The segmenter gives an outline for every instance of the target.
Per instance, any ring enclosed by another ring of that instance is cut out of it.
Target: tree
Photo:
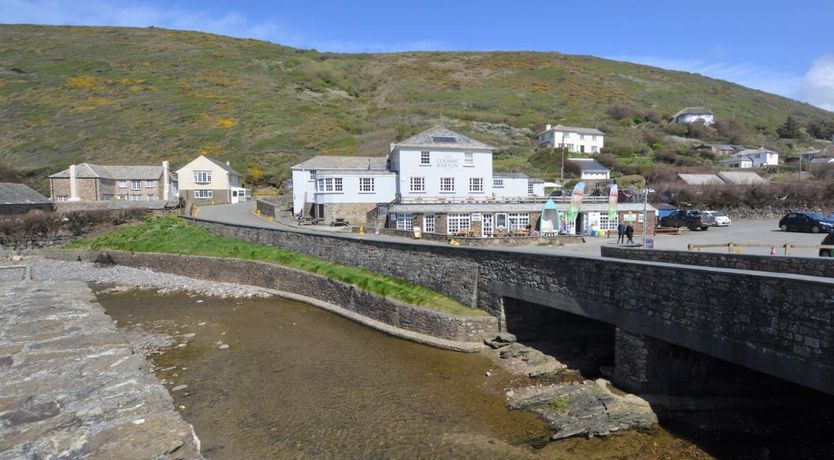
[[[802,134],[799,123],[791,116],[789,115],[785,120],[783,124],[777,129],[777,134],[782,138],[786,138],[795,139],[800,138]]]
[[[819,139],[832,140],[834,137],[834,121],[826,121],[818,120],[816,121],[812,121],[808,124],[806,128],[808,133],[815,138]]]

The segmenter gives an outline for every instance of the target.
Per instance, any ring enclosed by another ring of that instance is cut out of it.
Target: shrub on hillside
[[[729,185],[693,186],[678,182],[668,182],[655,185],[655,190],[659,193],[671,197],[671,203],[680,206],[690,206],[710,208],[743,207],[764,208],[776,205],[782,207],[797,209],[834,209],[834,181],[794,181],[782,183],[767,183],[755,185]]]
[[[54,213],[35,211],[26,214],[0,217],[0,245],[17,246],[22,245],[28,242],[60,237],[70,237],[79,236],[88,232],[93,228],[100,225],[119,225],[140,219],[147,214],[147,210],[141,209],[128,209],[126,210],[104,210],[74,211],[63,213]]]
[[[612,104],[606,109],[606,113],[614,119],[616,120],[620,120],[631,117],[633,113],[632,109],[628,106],[624,104]]]

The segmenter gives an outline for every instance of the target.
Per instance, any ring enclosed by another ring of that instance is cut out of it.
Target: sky
[[[562,0],[536,1],[521,0],[439,1],[378,0],[308,1],[127,0],[0,0],[0,23],[68,25],[153,26],[175,29],[202,31],[238,37],[260,39],[289,46],[336,52],[373,52],[463,50],[533,50],[597,56],[701,74],[796,99],[834,112],[834,0]]]

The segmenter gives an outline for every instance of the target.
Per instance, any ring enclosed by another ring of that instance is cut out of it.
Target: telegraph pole
[[[644,189],[643,217],[643,224],[642,228],[643,232],[643,247],[645,250],[647,241],[647,228],[648,224],[647,213],[647,201],[649,186],[648,188],[648,183],[646,183]]]

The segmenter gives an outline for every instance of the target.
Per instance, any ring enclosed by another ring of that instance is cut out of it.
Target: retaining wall
[[[713,267],[782,273],[791,273],[811,276],[834,277],[834,258],[816,258],[772,256],[703,252],[665,250],[616,247],[602,245],[601,250],[601,256],[610,258]]]
[[[446,340],[479,343],[488,338],[493,338],[498,331],[498,321],[492,317],[462,317],[413,306],[366,291],[345,283],[328,279],[320,275],[262,262],[198,256],[188,256],[154,253],[133,253],[118,251],[83,251],[60,250],[47,252],[47,256],[55,259],[94,261],[98,259],[100,254],[109,254],[113,263],[201,279],[244,284],[293,293],[336,305],[365,317],[402,329]]]

